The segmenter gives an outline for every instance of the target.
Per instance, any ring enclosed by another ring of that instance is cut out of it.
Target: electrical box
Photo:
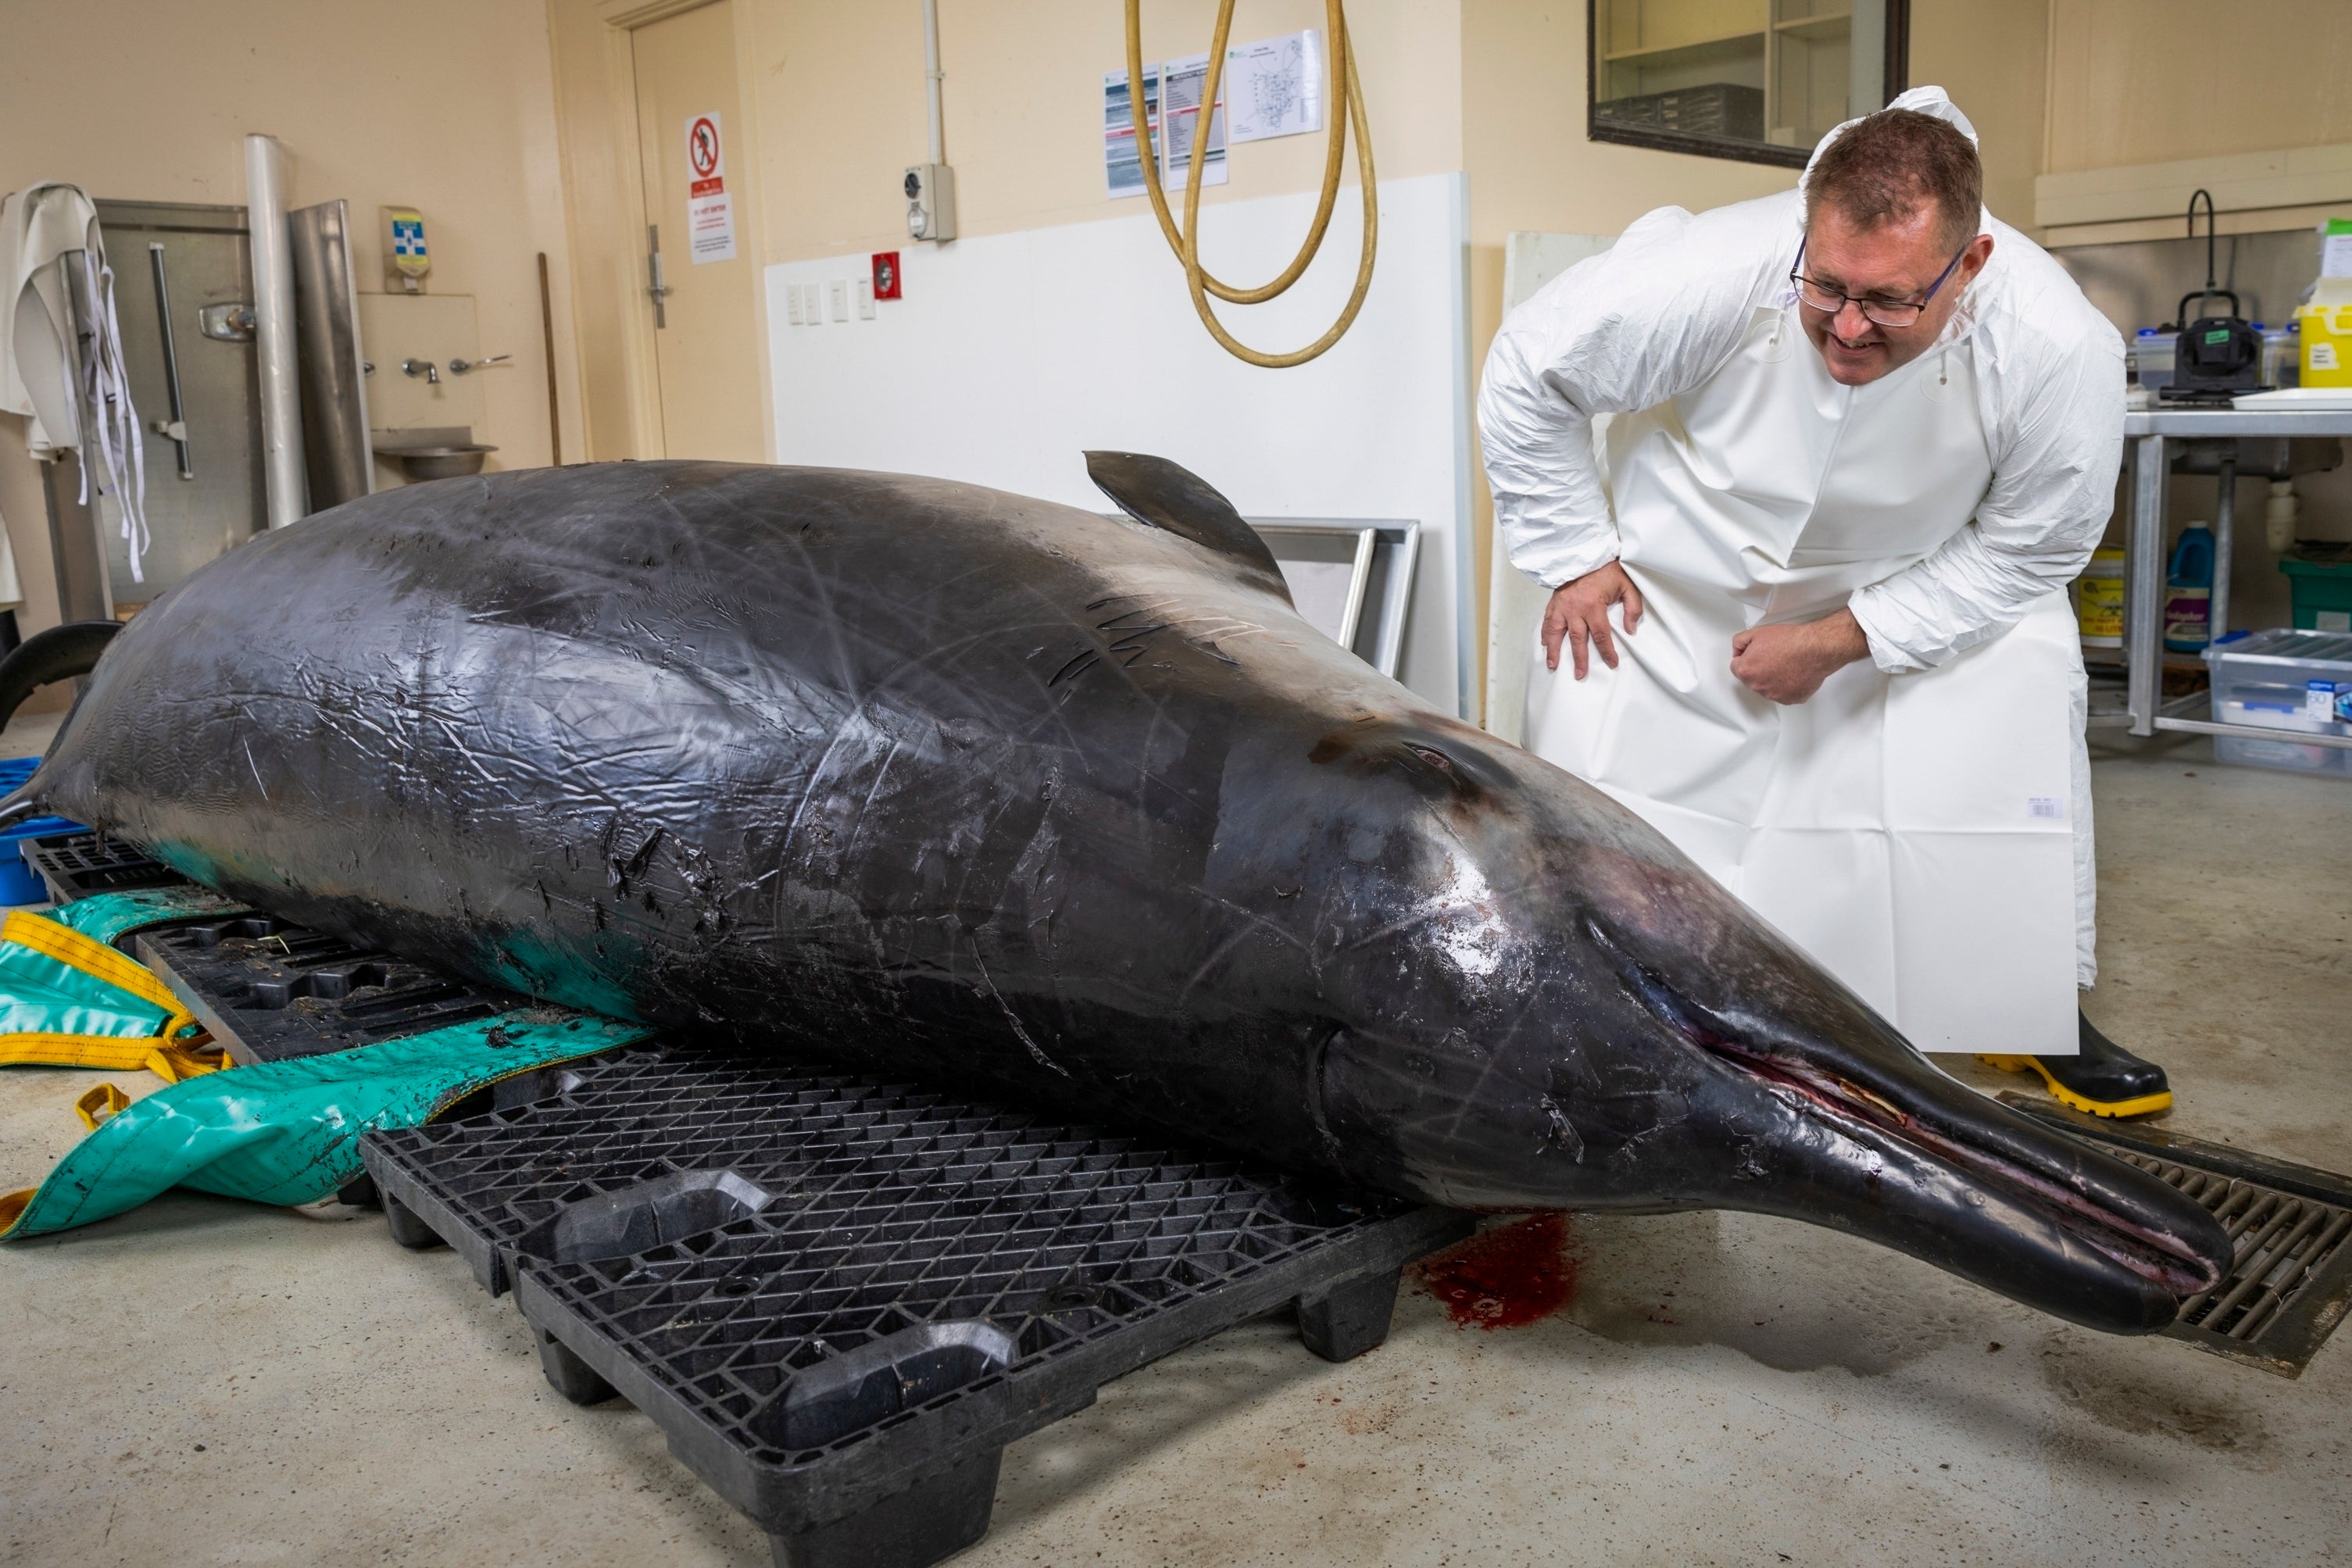
[[[909,236],[915,240],[946,241],[956,237],[953,171],[946,164],[921,164],[907,168],[902,186],[908,204],[907,218]]]
[[[383,225],[383,253],[386,290],[415,294],[423,292],[423,281],[432,269],[422,214],[415,209],[384,205],[380,209]]]

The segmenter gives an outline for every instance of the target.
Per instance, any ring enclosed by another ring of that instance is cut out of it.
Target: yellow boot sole
[[[2146,1115],[2170,1108],[2174,1095],[2168,1090],[2119,1102],[2105,1102],[2092,1099],[2061,1083],[2035,1056],[1979,1054],[1978,1060],[1994,1068],[2012,1071],[2033,1071],[2040,1074],[2051,1094],[2068,1107],[2095,1116],[2120,1118]]]

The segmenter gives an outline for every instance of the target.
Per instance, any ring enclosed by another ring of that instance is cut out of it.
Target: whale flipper
[[[1265,585],[1289,602],[1289,591],[1270,549],[1223,496],[1193,473],[1169,460],[1150,455],[1091,451],[1085,454],[1090,477],[1129,517],[1230,557],[1271,580]]]

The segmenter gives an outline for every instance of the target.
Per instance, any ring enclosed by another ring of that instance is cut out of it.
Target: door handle
[[[652,300],[657,330],[666,327],[665,297],[674,290],[665,283],[657,225],[648,225],[648,269],[649,282],[647,292]]]
[[[151,242],[149,246],[170,413],[170,422],[157,422],[154,429],[175,444],[179,476],[184,480],[194,478],[191,447],[186,432],[181,379],[178,363],[166,273],[165,247],[161,242]]]

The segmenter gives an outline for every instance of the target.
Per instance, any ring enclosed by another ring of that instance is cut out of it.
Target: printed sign
[[[1322,62],[1318,31],[1308,29],[1281,37],[1230,47],[1226,57],[1224,95],[1234,113],[1230,139],[1236,143],[1322,130]]]
[[[733,259],[737,253],[730,197],[725,189],[723,138],[718,111],[688,116],[686,122],[686,146],[688,175],[688,233],[690,262],[697,265]]]
[[[1193,139],[1205,85],[1207,56],[1203,55],[1145,66],[1142,78],[1145,122],[1150,132],[1162,189],[1168,192],[1182,191],[1189,179]],[[1145,185],[1126,71],[1103,73],[1105,162],[1108,196],[1113,199],[1144,193]],[[1203,186],[1227,183],[1224,103],[1221,99],[1211,118],[1211,131],[1203,156]]]

